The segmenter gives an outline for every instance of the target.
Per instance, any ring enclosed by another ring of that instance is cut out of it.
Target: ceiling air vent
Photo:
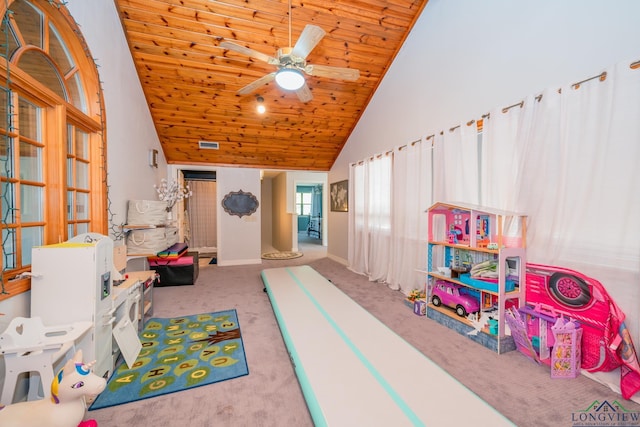
[[[218,150],[219,148],[219,143],[217,142],[203,141],[199,141],[199,148],[204,149],[211,149]]]

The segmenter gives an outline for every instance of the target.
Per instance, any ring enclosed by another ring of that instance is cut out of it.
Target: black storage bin
[[[158,260],[150,261],[150,268],[158,273],[160,282],[155,285],[158,287],[171,286],[192,285],[194,284],[197,276],[194,264],[194,257],[190,256],[184,256],[179,258],[171,260]]]

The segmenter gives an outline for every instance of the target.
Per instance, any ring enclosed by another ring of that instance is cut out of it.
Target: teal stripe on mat
[[[381,385],[414,425],[419,426],[424,426],[424,424],[410,407],[398,394],[378,371],[375,367],[349,338],[339,326],[321,305],[313,296],[305,286],[289,268],[285,268],[301,290],[303,291],[318,310],[343,340],[351,350],[359,359]]]
[[[269,297],[284,340],[287,346],[299,382],[309,410],[315,426],[320,427],[326,427],[327,423],[325,418],[319,405],[318,400],[313,390],[295,347],[284,320],[282,318],[282,314],[275,298],[268,292]],[[269,291],[269,283],[263,270],[261,274],[266,287]]]

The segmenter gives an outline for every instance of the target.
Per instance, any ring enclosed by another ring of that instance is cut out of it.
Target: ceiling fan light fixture
[[[258,113],[260,114],[264,114],[266,110],[266,108],[264,104],[264,99],[262,96],[258,96],[257,99],[257,106],[256,108]]]
[[[305,80],[303,74],[298,70],[294,68],[282,68],[275,74],[275,80],[279,87],[285,90],[294,91],[298,90],[305,84]]]

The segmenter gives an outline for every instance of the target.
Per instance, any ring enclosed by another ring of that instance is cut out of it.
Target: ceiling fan
[[[278,86],[285,90],[294,91],[300,100],[305,103],[311,100],[313,96],[305,81],[304,74],[315,76],[351,81],[359,79],[359,70],[350,68],[336,67],[320,65],[307,64],[306,59],[309,54],[326,34],[324,30],[318,26],[307,24],[300,35],[295,45],[291,48],[291,1],[289,1],[289,47],[279,49],[275,58],[229,41],[221,41],[220,47],[237,52],[250,57],[276,66],[278,70],[268,74],[252,82],[238,91],[238,95],[246,95],[254,91],[258,88],[274,80]]]

